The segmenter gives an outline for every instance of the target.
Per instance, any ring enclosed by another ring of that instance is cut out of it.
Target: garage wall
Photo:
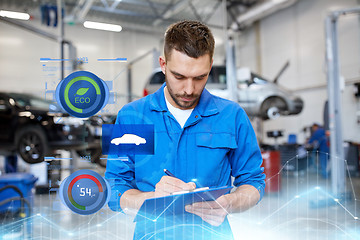
[[[252,27],[239,35],[237,39],[237,66],[249,66],[253,71],[261,72],[268,79],[273,79],[286,61],[290,59],[290,66],[279,80],[279,84],[301,96],[305,104],[303,112],[296,116],[281,117],[275,120],[270,120],[263,123],[263,130],[262,136],[267,143],[273,143],[273,139],[266,139],[265,132],[271,130],[285,130],[285,136],[279,142],[287,141],[287,135],[293,133],[298,135],[298,142],[304,142],[305,136],[301,130],[304,126],[308,126],[315,122],[323,123],[323,108],[327,97],[325,67],[325,40],[324,20],[328,11],[357,6],[357,2],[353,0],[342,1],[330,0],[299,0],[296,4],[273,15],[261,20],[259,32],[260,36],[260,46],[256,46],[256,28]],[[360,78],[359,45],[359,23],[358,16],[347,16],[341,18],[339,22],[339,41],[341,72],[347,83],[343,93],[343,124],[344,140],[350,140],[360,142],[360,129],[355,115],[357,103],[353,93],[353,86],[349,83]],[[257,48],[260,52],[260,59],[256,58]]]

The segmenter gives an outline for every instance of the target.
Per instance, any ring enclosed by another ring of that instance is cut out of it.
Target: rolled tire
[[[39,126],[28,126],[19,130],[16,134],[16,143],[17,151],[23,160],[28,163],[31,164],[39,163],[43,161],[46,154],[48,150],[47,140],[46,135],[43,129]]]

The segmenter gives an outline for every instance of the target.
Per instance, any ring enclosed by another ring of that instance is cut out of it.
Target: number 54
[[[85,196],[85,194],[89,194],[87,195],[91,196],[91,188],[80,188],[80,196]]]

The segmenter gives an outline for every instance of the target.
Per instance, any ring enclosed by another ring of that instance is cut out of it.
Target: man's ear
[[[162,71],[165,75],[166,61],[164,56],[160,56],[159,59],[159,63]]]

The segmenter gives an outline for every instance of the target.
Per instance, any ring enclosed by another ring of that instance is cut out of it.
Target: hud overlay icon
[[[68,177],[61,183],[59,191],[59,196],[63,203],[67,207],[74,212],[83,215],[87,215],[95,213],[105,206],[108,202],[110,197],[110,187],[107,181],[97,173],[93,171],[84,169],[75,172]]]
[[[154,155],[154,124],[102,124],[102,151],[104,155]]]
[[[109,97],[109,90],[105,82],[98,77],[94,74],[90,72],[84,71],[78,71],[73,73],[72,73],[59,83],[56,89],[56,99],[59,105],[67,112],[71,115],[76,117],[83,118],[89,117],[96,114],[99,111],[107,104]]]

